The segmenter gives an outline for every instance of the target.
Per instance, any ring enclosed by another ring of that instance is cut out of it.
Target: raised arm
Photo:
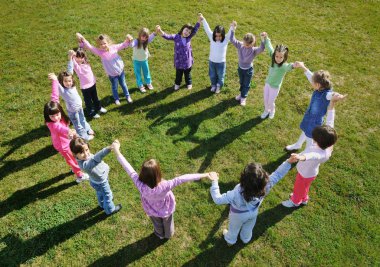
[[[212,183],[212,185],[210,189],[211,196],[215,204],[220,205],[224,204],[228,204],[232,203],[233,199],[235,193],[233,192],[238,189],[235,186],[235,189],[231,191],[227,191],[226,193],[220,194],[220,188],[219,190],[218,180],[213,180]]]
[[[50,73],[48,76],[49,80],[50,79],[52,83],[51,99],[50,99],[51,101],[59,103],[59,96],[58,85],[59,85],[57,77],[54,73]]]
[[[235,47],[239,49],[240,47],[241,49],[242,43],[240,41],[236,40],[235,36],[235,32],[237,25],[236,21],[234,21],[231,23],[230,30],[231,32],[230,37],[230,41]]]
[[[74,71],[74,64],[76,64],[75,60],[73,58],[75,54],[75,51],[71,50],[69,50],[68,55],[68,59],[69,59],[67,68],[67,72],[72,75],[73,75]]]
[[[209,25],[204,17],[203,16],[203,20],[202,21],[204,30],[210,41],[210,42],[213,41],[213,33],[209,26]]]
[[[265,50],[265,42],[261,42],[259,47],[255,48],[254,52],[255,56],[256,56],[261,53]]]
[[[101,54],[101,50],[96,48],[89,43],[80,33],[77,33],[76,36],[81,47],[83,47],[87,49],[96,55],[100,56]]]
[[[291,163],[295,163],[297,161],[294,157],[290,157],[290,158],[282,163],[269,177],[269,181],[265,188],[266,194],[268,194],[272,187],[282,179],[288,172],[291,168]]]
[[[187,38],[190,39],[196,34],[199,29],[200,25],[200,22],[197,22],[194,27],[190,34]]]
[[[132,41],[133,41],[133,37],[129,34],[127,34],[125,41],[122,43],[114,45],[112,46],[118,51],[119,51],[128,47],[128,45],[129,47]]]
[[[87,171],[92,169],[102,161],[104,157],[110,153],[111,151],[110,147],[105,147],[107,148],[104,148],[95,154],[93,158],[90,159],[83,162],[83,169]]]
[[[117,158],[117,159],[123,168],[131,178],[136,186],[139,186],[137,185],[138,179],[138,175],[136,171],[134,169],[121,153],[120,150],[120,144],[118,140],[114,140],[116,141],[112,144],[112,149],[114,152]]]
[[[268,53],[271,58],[274,52],[274,49],[271,43],[271,41],[269,37],[267,35],[262,42],[264,42],[265,46],[268,50]]]

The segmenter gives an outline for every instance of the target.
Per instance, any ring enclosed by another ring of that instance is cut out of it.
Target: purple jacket
[[[186,69],[190,68],[193,64],[193,56],[192,52],[191,41],[192,37],[196,34],[200,26],[201,25],[197,22],[192,30],[190,35],[186,38],[183,38],[186,40],[186,44],[183,43],[182,38],[180,34],[163,34],[162,37],[167,40],[173,40],[174,42],[174,65],[176,69]]]

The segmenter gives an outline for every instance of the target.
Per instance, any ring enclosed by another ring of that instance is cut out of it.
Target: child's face
[[[316,90],[320,90],[321,89],[321,85],[320,84],[313,81],[312,84],[313,89]]]
[[[192,31],[188,28],[184,28],[182,32],[182,37],[186,38],[190,35]]]
[[[63,84],[65,88],[71,88],[73,85],[73,81],[72,76],[67,76],[63,77]]]
[[[108,50],[108,43],[104,38],[103,40],[99,40],[98,44],[100,49],[103,50]]]
[[[74,57],[75,61],[79,64],[83,64],[84,62],[84,58],[78,57]]]
[[[145,35],[140,35],[139,38],[141,42],[146,42],[148,40],[148,36],[144,34]]]
[[[50,121],[57,122],[61,120],[61,114],[59,111],[58,113],[51,115],[49,115],[49,118],[52,120]]]
[[[84,145],[84,147],[83,145],[84,151],[75,155],[77,159],[78,158],[80,160],[87,160],[90,156],[90,151],[88,147],[88,145]]]
[[[275,52],[275,60],[276,64],[281,64],[283,62],[284,58],[284,53],[279,52]]]
[[[215,41],[220,41],[221,43],[222,38],[222,34],[220,33],[215,33]]]

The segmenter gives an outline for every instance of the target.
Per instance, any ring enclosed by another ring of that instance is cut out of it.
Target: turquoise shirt
[[[285,63],[287,62],[283,63],[281,67],[278,64],[274,63],[274,67],[273,68],[270,64],[269,73],[267,77],[266,82],[266,83],[270,85],[270,87],[280,89],[285,74],[293,69],[293,63]],[[269,38],[267,38],[265,42],[265,45],[268,50],[271,59],[274,52],[271,42]]]

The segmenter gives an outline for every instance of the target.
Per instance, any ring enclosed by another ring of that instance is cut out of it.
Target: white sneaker
[[[88,134],[89,135],[95,135],[95,132],[91,129],[87,132]]]
[[[220,86],[217,86],[215,92],[217,94],[219,94],[221,89]]]
[[[301,204],[303,205],[307,205],[308,204],[308,200],[306,201],[302,201]],[[291,198],[293,194],[292,192],[289,196],[289,198]]]
[[[107,113],[107,109],[106,109],[102,107],[100,107],[102,108],[98,111],[102,113]]]
[[[269,115],[269,119],[273,119],[275,115],[275,110],[274,110],[270,112]]]
[[[242,106],[246,106],[246,98],[241,98],[240,101],[240,105]]]
[[[290,151],[297,150],[298,150],[302,147],[298,146],[298,145],[296,142],[295,144],[289,145],[286,146],[286,150]]]
[[[216,88],[215,84],[214,86],[213,84],[211,87],[211,92],[215,92]]]
[[[147,84],[147,86],[149,90],[153,90],[154,88],[152,84]]]
[[[242,100],[241,99],[241,95],[240,94],[238,95],[234,98],[238,101]]]
[[[95,119],[101,118],[100,117],[100,115],[96,113],[93,117]]]
[[[180,87],[180,85],[175,84],[174,86],[174,90],[178,90]]]
[[[285,207],[290,208],[294,208],[300,206],[295,204],[289,199],[287,200],[282,202],[282,205]]]
[[[187,85],[187,89],[190,90],[192,89],[192,84],[188,84],[190,85]]]
[[[140,92],[145,93],[146,91],[143,85],[139,87]]]
[[[83,177],[77,177],[76,180],[77,183],[80,183],[84,181],[89,180],[89,175],[86,173],[85,173],[81,176]]]
[[[260,115],[261,119],[265,119],[269,114],[270,113],[265,110],[261,115],[261,117]]]
[[[127,98],[127,102],[130,103],[134,102],[133,101],[131,97],[129,95]]]
[[[118,106],[120,106],[120,101],[119,100],[115,100],[115,104]]]

